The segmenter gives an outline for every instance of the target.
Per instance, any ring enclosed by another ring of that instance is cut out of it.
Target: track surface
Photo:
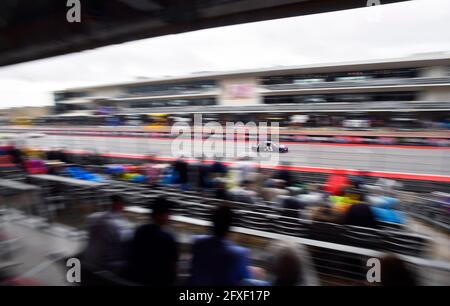
[[[280,162],[288,162],[292,165],[296,166],[351,169],[408,173],[450,176],[450,151],[447,147],[442,149],[381,147],[367,146],[351,146],[308,144],[290,144],[288,154],[271,154],[269,164],[276,163],[278,157]],[[48,135],[44,138],[28,139],[26,144],[43,148],[62,147],[72,150],[93,150],[104,153],[115,153],[144,154],[153,153],[161,156],[176,157],[181,154],[180,147],[174,147],[174,140],[135,138],[115,138],[107,137],[71,136]],[[234,158],[237,154],[241,156],[247,151],[251,151],[248,147],[252,144],[236,141]],[[203,149],[208,158],[212,158],[215,152],[223,152],[223,148],[214,150],[210,146]],[[197,152],[201,151],[201,143],[195,141],[191,143]],[[224,160],[233,160],[233,157],[229,157]],[[231,142],[226,142],[227,146],[231,146]],[[185,150],[184,157],[189,157]],[[227,154],[231,152],[226,146]]]

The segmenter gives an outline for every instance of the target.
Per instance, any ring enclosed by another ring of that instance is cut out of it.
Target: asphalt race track
[[[278,156],[280,162],[288,162],[293,166],[328,168],[335,168],[422,174],[450,176],[450,148],[423,147],[406,148],[391,146],[341,145],[333,144],[289,144],[289,153],[271,155],[272,162],[276,162]],[[182,154],[178,146],[173,149],[173,140],[137,138],[89,136],[70,136],[48,135],[44,137],[25,140],[28,145],[44,148],[62,147],[69,150],[89,150],[101,153],[154,154],[165,157],[175,157]],[[220,146],[220,142],[216,142],[217,148],[213,150],[211,145],[205,147],[204,153],[209,157],[214,156],[213,152],[224,152],[220,148],[226,147],[229,155],[232,143],[227,141],[225,146]],[[243,142],[236,142],[235,155],[242,156],[245,151],[252,151],[248,148],[251,144]],[[191,145],[196,147],[198,153],[201,149],[200,142],[193,141]],[[186,151],[183,156],[192,157]],[[232,160],[235,158],[225,158],[225,160]]]

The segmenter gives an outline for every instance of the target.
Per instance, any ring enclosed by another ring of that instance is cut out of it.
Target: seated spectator
[[[68,161],[68,159],[64,150],[62,149],[57,148],[53,148],[53,149],[47,152],[46,155],[47,160],[56,160],[67,163]]]
[[[251,190],[251,182],[246,180],[247,181],[243,181],[239,187],[232,188],[230,191],[231,198],[235,201],[240,202],[249,203],[253,204],[257,202],[257,195],[255,191]]]
[[[409,270],[404,261],[403,261],[397,256],[392,254],[388,254],[382,258],[380,262],[381,270],[381,284],[384,286],[416,286],[417,284],[416,279],[414,275],[411,270]]]
[[[348,210],[354,203],[349,198],[342,196],[331,196],[328,198],[336,213],[340,215],[345,215]]]
[[[279,170],[278,170],[275,178],[280,180],[284,180],[286,184],[286,186],[293,186],[295,183],[295,178],[287,168],[291,165],[289,164],[291,163],[285,162],[281,165],[285,167]]]
[[[392,179],[383,178],[379,178],[375,183],[375,185],[379,187],[385,194],[393,194],[393,192],[403,187],[403,184],[400,182],[396,181]]]
[[[344,192],[343,198],[344,197],[345,197],[347,202],[351,204],[360,203],[360,202],[364,202],[366,201],[366,197],[365,193],[358,189],[354,188],[346,188]]]
[[[322,205],[314,207],[311,210],[311,219],[315,221],[326,222],[335,223],[339,223],[341,219],[340,216],[331,206],[327,205]]]
[[[188,177],[189,189],[191,189],[197,191],[199,190],[198,186],[199,178],[199,166],[200,164],[198,160],[192,160],[194,161],[188,163]]]
[[[226,238],[233,220],[233,213],[230,207],[224,206],[219,206],[213,211],[212,220],[212,235],[198,237],[194,242],[192,249],[191,276],[189,283],[195,286],[234,286],[242,284],[244,280],[249,278],[248,261],[248,250],[235,244]]]
[[[359,172],[355,175],[351,175],[349,178],[351,184],[354,188],[359,189],[360,189],[366,184],[368,173],[367,171],[357,171]]]
[[[111,197],[112,204],[109,212],[95,213],[88,217],[88,227],[89,237],[86,249],[84,250],[83,257],[83,261],[95,268],[115,271],[119,271],[124,267],[125,261],[125,251],[127,242],[130,240],[132,233],[132,228],[130,224],[124,217],[122,213],[124,205],[124,201],[120,195],[115,195]]]
[[[178,174],[173,167],[166,167],[162,172],[160,182],[160,184],[165,185],[169,185],[176,184],[178,181]]]
[[[285,182],[284,180],[272,179],[274,180],[270,180],[269,186],[265,188],[264,189],[264,195],[266,200],[270,202],[276,201],[277,197],[282,196],[287,196],[289,195],[289,191],[285,189]]]
[[[226,165],[221,161],[221,158],[217,158],[217,160],[211,165],[210,170],[210,174],[212,178],[221,177],[223,177],[227,175],[228,169]]]
[[[177,263],[179,255],[178,246],[172,234],[164,230],[164,226],[168,224],[170,212],[173,207],[173,203],[162,196],[159,196],[152,205],[152,212],[151,214],[152,222],[147,224],[141,225],[136,231],[133,239],[130,245],[130,250],[127,270],[124,276],[132,281],[140,284],[152,286],[169,286],[174,284],[176,280]]]
[[[11,148],[9,152],[9,153],[12,157],[12,162],[17,165],[20,166],[22,166],[24,161],[24,155],[22,151],[13,144],[11,144]]]
[[[338,195],[336,196],[342,195],[346,187],[347,188],[350,184],[350,182],[348,178],[344,173],[342,170],[334,170],[333,174],[330,175],[327,180],[325,184],[324,191],[331,195]]]
[[[280,204],[281,208],[283,209],[282,214],[284,216],[295,218],[301,217],[301,212],[305,207],[306,206],[301,200],[296,197],[297,193],[297,189],[290,188],[289,190],[288,188],[290,195],[288,196],[281,196],[277,197],[276,201]]]
[[[11,156],[9,155],[4,154],[0,154],[0,168],[3,169],[12,169],[16,168],[16,164],[14,164]]]
[[[197,183],[200,190],[204,190],[210,187],[209,176],[209,172],[210,168],[209,165],[205,164],[203,156],[202,156],[198,164],[198,174],[197,179],[198,179]]]
[[[326,194],[320,190],[318,186],[310,185],[311,186],[293,187],[299,189],[300,189],[297,193],[296,197],[303,203],[308,206],[319,205],[319,204],[324,202],[325,200],[325,196]]]
[[[305,205],[299,200],[296,197],[290,196],[284,199],[281,204],[283,209],[282,215],[284,216],[296,218],[302,217],[302,212],[305,207]]]
[[[43,160],[26,160],[24,163],[25,170],[30,174],[45,174],[49,171],[48,170]]]
[[[224,178],[225,178],[227,182],[226,185],[227,189],[231,189],[230,190],[239,186],[244,180],[241,179],[241,174],[239,168],[239,164],[234,164],[229,167],[229,170],[227,174]]]
[[[256,168],[256,170],[250,177],[254,183],[255,187],[255,191],[259,194],[263,194],[263,190],[270,176],[267,169],[261,168]]]
[[[344,216],[343,223],[347,225],[358,226],[362,227],[375,228],[377,227],[377,222],[374,214],[370,206],[364,203],[358,203],[350,206],[345,215]]]
[[[255,166],[253,162],[252,162],[248,156],[242,158],[237,161],[238,179],[238,183],[240,183],[246,180],[250,180],[250,177],[253,172],[254,174]]]
[[[215,180],[214,185],[214,194],[216,199],[225,200],[229,200],[231,199],[226,188],[226,180],[218,178],[218,179]]]
[[[154,161],[154,157],[155,156],[152,155],[148,156],[147,161],[144,165],[143,167],[144,173],[145,174],[147,178],[147,182],[151,185],[158,185],[159,180],[160,176],[160,172],[158,168],[157,169],[156,164]]]
[[[406,216],[404,212],[387,207],[388,208],[374,206],[372,205],[371,207],[375,217],[377,221],[401,224],[405,224],[406,222]]]

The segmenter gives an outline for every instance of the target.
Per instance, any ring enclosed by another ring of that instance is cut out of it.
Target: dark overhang
[[[227,25],[320,13],[364,7],[369,3],[389,4],[409,0],[383,0],[379,1],[365,0],[173,0],[81,0],[80,23],[69,23],[66,18],[68,10],[67,0],[0,0],[0,66],[7,65],[80,51],[123,42],[152,37]]]

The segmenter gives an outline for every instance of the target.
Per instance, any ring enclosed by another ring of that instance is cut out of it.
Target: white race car
[[[278,144],[271,141],[264,141],[252,147],[252,150],[256,152],[272,152],[287,153],[288,151],[288,147],[284,145]]]

